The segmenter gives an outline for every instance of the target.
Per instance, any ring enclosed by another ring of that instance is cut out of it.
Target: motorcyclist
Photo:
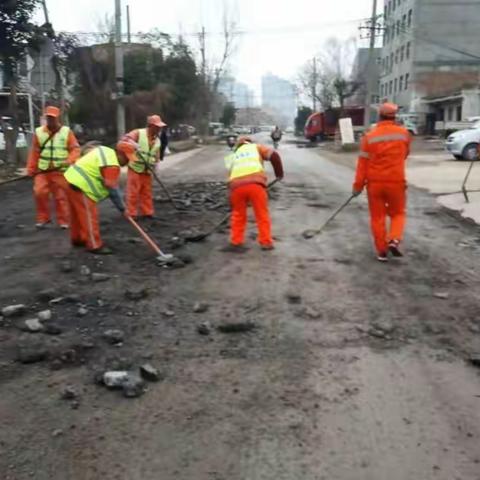
[[[271,138],[274,144],[274,147],[277,148],[278,144],[280,141],[282,137],[282,130],[277,126],[275,126],[271,133]]]

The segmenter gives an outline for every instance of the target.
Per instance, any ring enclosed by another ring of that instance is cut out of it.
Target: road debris
[[[438,293],[434,293],[434,297],[438,299],[446,300],[449,299],[449,293],[445,292],[436,292]]]
[[[111,278],[110,275],[103,273],[97,273],[95,272],[91,274],[91,278],[93,282],[98,283],[107,281]]]
[[[251,331],[257,328],[257,326],[254,322],[250,321],[240,321],[236,322],[228,322],[222,323],[217,326],[217,330],[223,333],[243,333]]]
[[[157,381],[161,380],[162,377],[159,371],[154,367],[150,364],[142,364],[139,369],[141,376],[146,380],[153,382],[157,382]]]
[[[80,268],[80,275],[83,276],[89,276],[91,273],[91,271],[89,267],[85,265],[82,265]]]
[[[206,321],[201,323],[197,326],[197,332],[201,335],[207,336],[210,335],[211,331],[211,326],[210,322]]]
[[[42,324],[38,318],[35,318],[31,319],[25,320],[22,326],[22,330],[33,333],[37,333],[43,330],[44,328],[43,324]]]
[[[51,320],[52,316],[52,311],[50,310],[44,310],[39,312],[38,312],[37,316],[40,321],[45,322]]]
[[[6,317],[11,317],[20,316],[24,314],[26,310],[26,306],[23,304],[17,304],[15,305],[10,305],[2,308],[1,313],[3,317],[8,318]]]
[[[78,398],[78,394],[76,390],[73,386],[68,386],[63,389],[63,390],[61,394],[61,398],[65,400],[74,400]]]
[[[122,330],[116,329],[110,329],[103,332],[103,338],[109,343],[114,345],[116,344],[123,343],[125,336],[124,332]]]
[[[287,292],[285,296],[289,304],[299,304],[302,302],[302,298],[301,295],[296,292]]]
[[[136,301],[142,300],[148,297],[149,295],[149,290],[146,288],[142,288],[140,289],[128,289],[126,290],[124,295],[127,300]]]
[[[196,302],[193,307],[193,312],[196,313],[204,313],[208,311],[210,307],[210,306],[208,303],[201,301],[197,302]]]

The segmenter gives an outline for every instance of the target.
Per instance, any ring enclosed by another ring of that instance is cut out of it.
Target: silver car
[[[470,128],[464,130],[460,130],[449,135],[445,144],[446,149],[458,160],[462,160],[463,159],[472,161],[478,159],[479,155],[478,149],[480,142],[480,121],[476,121]]]

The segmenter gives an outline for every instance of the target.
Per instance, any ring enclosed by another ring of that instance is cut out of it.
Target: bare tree
[[[314,105],[317,101],[324,110],[330,108],[337,106],[343,110],[346,100],[353,95],[361,87],[361,82],[357,79],[351,79],[351,70],[356,49],[355,41],[352,39],[346,41],[342,41],[335,38],[330,38],[325,43],[320,53],[316,55],[315,62],[308,62],[301,70],[299,76],[299,87],[304,95],[314,101]]]

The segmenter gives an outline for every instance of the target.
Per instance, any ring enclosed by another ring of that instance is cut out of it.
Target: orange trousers
[[[50,206],[50,202],[51,196],[53,196],[55,207],[57,224],[69,225],[69,210],[67,196],[68,184],[62,172],[58,171],[50,171],[52,172],[40,173],[34,177],[33,184],[34,197],[36,205],[36,223],[45,223],[51,221]]]
[[[253,207],[258,230],[258,242],[262,245],[273,245],[271,233],[271,224],[268,206],[268,196],[266,188],[259,184],[246,184],[238,187],[232,190],[230,197],[232,210],[231,219],[231,228],[230,243],[234,245],[240,245],[244,243],[245,232],[247,224],[247,208],[250,203]]]
[[[141,215],[150,216],[154,214],[152,191],[152,176],[148,173],[139,174],[128,168],[127,181],[126,204],[126,209],[129,216],[137,217],[139,211]]]
[[[388,242],[392,240],[402,240],[406,221],[406,185],[403,183],[395,183],[371,183],[367,186],[369,207],[371,220],[371,228],[374,239],[376,249],[380,253],[386,252],[388,248]],[[390,227],[387,233],[387,215],[390,219]]]
[[[70,187],[68,190],[68,198],[70,206],[71,219],[70,226],[71,241],[73,245],[78,246],[84,245],[89,250],[94,250],[102,247],[103,243],[100,237],[97,208],[96,203],[79,190]]]

